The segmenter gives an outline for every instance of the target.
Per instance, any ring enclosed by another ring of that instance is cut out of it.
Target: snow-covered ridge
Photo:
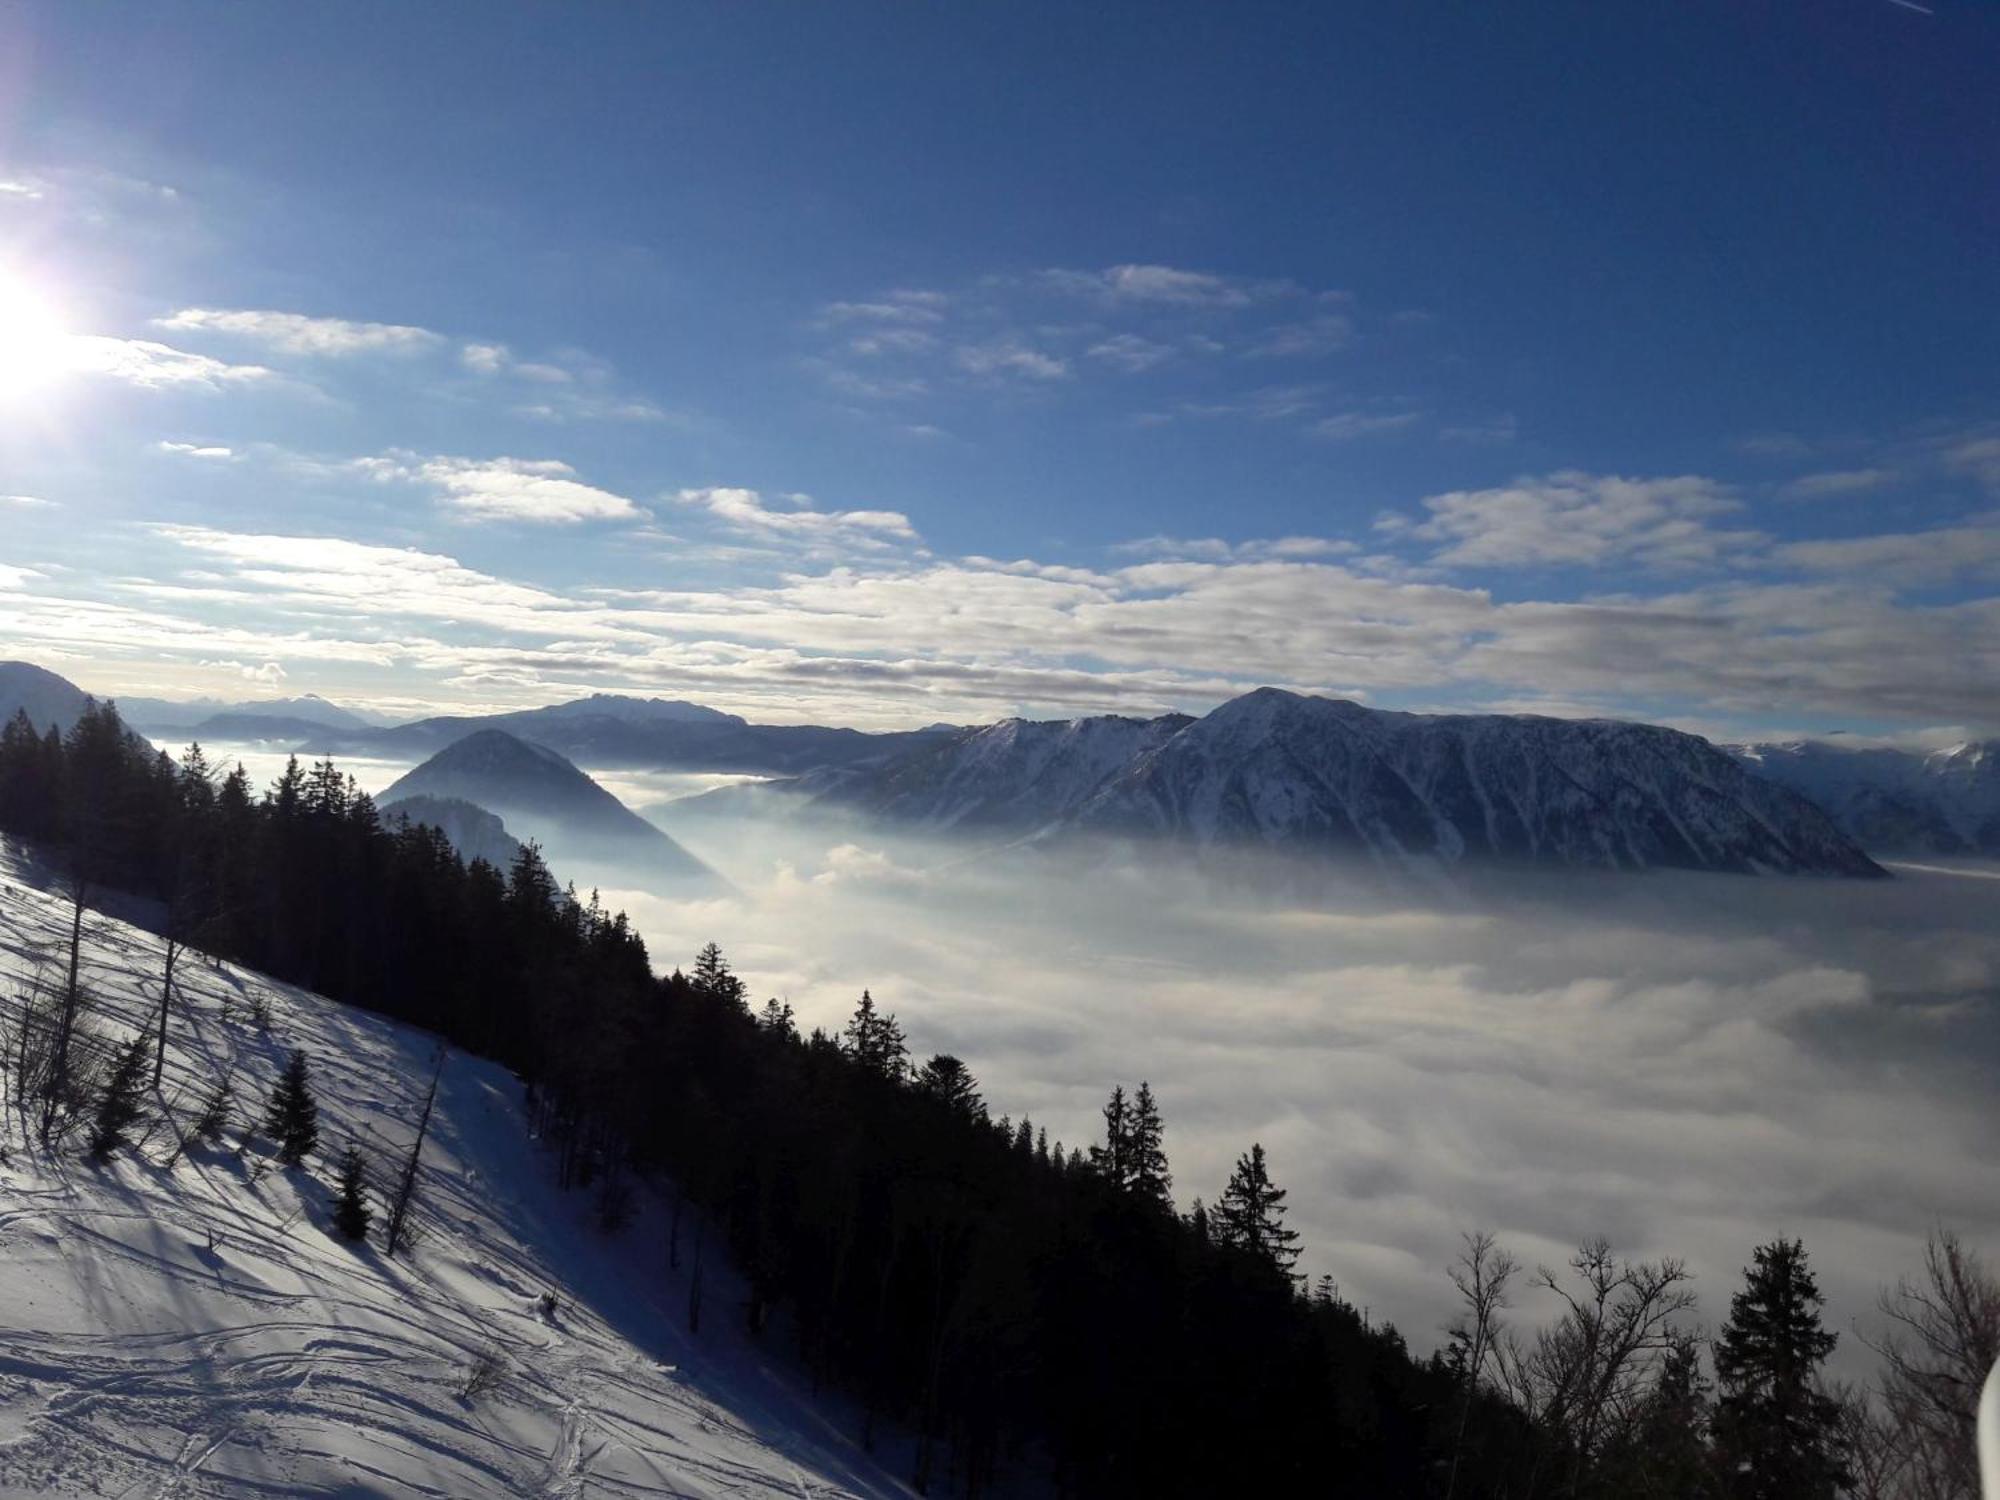
[[[168,1131],[96,1168],[72,1140],[49,1155],[23,1147],[10,1104],[0,1176],[0,1496],[798,1496],[901,1495],[735,1333],[725,1307],[735,1291],[707,1269],[716,1310],[695,1342],[680,1331],[685,1283],[664,1276],[655,1204],[617,1241],[588,1228],[588,1203],[558,1193],[524,1122],[517,1083],[498,1066],[456,1055],[447,1063],[426,1149],[421,1236],[414,1254],[393,1260],[335,1237],[328,1222],[329,1159],[290,1173],[267,1161],[265,1145],[235,1152],[241,1124],[259,1111],[288,1047],[309,1051],[325,1159],[360,1141],[379,1185],[412,1136],[433,1042],[429,1035],[235,968],[184,959],[162,1094],[185,1117],[214,1073],[234,1068],[239,1119],[223,1150],[196,1146],[168,1170]],[[101,1032],[122,1038],[155,1012],[162,945],[143,931],[95,914],[87,920],[83,970]],[[10,1031],[39,955],[65,951],[68,912],[59,896],[33,888],[16,853],[0,847],[0,1014]],[[491,1389],[467,1396],[467,1379],[488,1358],[498,1367]],[[251,1018],[259,998],[271,1012],[268,1032]]]
[[[827,799],[935,828],[991,827],[1048,838],[1081,831],[1171,838],[1202,846],[1250,843],[1314,852],[1362,854],[1394,867],[1450,865],[1469,860],[1516,860],[1605,870],[1659,866],[1745,872],[1877,875],[1880,869],[1806,799],[1751,774],[1740,761],[1695,736],[1651,725],[1507,715],[1423,715],[1370,709],[1348,702],[1259,688],[1198,719],[1089,719],[1036,724],[1015,720],[973,731],[827,788]]]
[[[1818,803],[1842,830],[1864,847],[1881,854],[2000,855],[2000,741],[1973,741],[1943,749],[1926,751],[1881,747],[1852,747],[1828,741],[1804,740],[1737,745],[1729,748],[1762,776]]]

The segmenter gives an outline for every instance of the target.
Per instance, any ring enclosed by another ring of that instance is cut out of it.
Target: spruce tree
[[[99,1097],[90,1142],[91,1155],[101,1162],[128,1143],[128,1132],[141,1116],[147,1064],[146,1044],[143,1036],[135,1036],[120,1049],[112,1071]]]
[[[693,970],[689,977],[697,989],[712,998],[735,1007],[747,1010],[747,984],[733,973],[717,945],[711,941],[698,952]]]
[[[936,1099],[954,1112],[970,1120],[985,1119],[986,1109],[978,1090],[976,1080],[961,1059],[948,1054],[937,1054],[930,1059],[918,1073],[916,1083],[919,1091]]]
[[[347,1239],[357,1241],[365,1240],[372,1218],[372,1210],[366,1199],[366,1180],[365,1163],[357,1144],[349,1143],[340,1160],[333,1220],[337,1230]]]
[[[1823,1302],[1800,1241],[1782,1239],[1756,1248],[1744,1289],[1732,1298],[1729,1318],[1713,1350],[1718,1388],[1714,1427],[1724,1493],[1733,1500],[1833,1500],[1848,1482],[1839,1401],[1822,1389],[1818,1370],[1837,1342],[1837,1335],[1823,1328],[1819,1310]]]
[[[1213,1233],[1218,1242],[1245,1251],[1289,1276],[1300,1253],[1297,1232],[1283,1225],[1285,1191],[1271,1184],[1262,1144],[1253,1144],[1250,1153],[1240,1158],[1228,1184],[1212,1211]]]
[[[1122,1086],[1115,1086],[1102,1112],[1105,1125],[1105,1140],[1102,1146],[1093,1145],[1088,1149],[1091,1167],[1116,1188],[1123,1189],[1128,1185],[1131,1159],[1130,1108]]]
[[[293,1050],[278,1083],[270,1096],[263,1128],[279,1145],[279,1160],[287,1166],[297,1166],[318,1146],[317,1106],[310,1089],[307,1053],[302,1050]]]
[[[907,1047],[904,1035],[893,1014],[879,1013],[869,992],[865,989],[856,1011],[842,1034],[842,1048],[859,1064],[885,1078],[901,1080],[907,1067]]]
[[[1148,1082],[1143,1081],[1133,1100],[1128,1121],[1128,1162],[1126,1188],[1137,1197],[1168,1210],[1172,1209],[1171,1176],[1163,1144],[1163,1122]]]

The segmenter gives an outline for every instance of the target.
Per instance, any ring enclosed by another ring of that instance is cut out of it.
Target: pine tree
[[[1102,1112],[1105,1123],[1105,1140],[1102,1146],[1092,1145],[1089,1149],[1089,1159],[1092,1169],[1121,1191],[1128,1185],[1130,1173],[1131,1143],[1130,1136],[1130,1108],[1122,1086],[1115,1086]]]
[[[1163,1122],[1148,1082],[1142,1081],[1131,1107],[1128,1123],[1128,1160],[1126,1189],[1146,1201],[1172,1211],[1171,1177],[1163,1143]]]
[[[789,1002],[780,1002],[776,997],[768,999],[758,1019],[759,1027],[767,1033],[795,1040],[799,1037],[793,1008]]]
[[[731,971],[718,946],[710,941],[697,955],[693,971],[689,977],[697,989],[712,998],[747,1011],[747,985]]]
[[[144,1036],[135,1036],[119,1049],[116,1062],[99,1098],[90,1141],[90,1153],[100,1162],[128,1143],[128,1132],[141,1116],[147,1064],[147,1051]]]
[[[341,1155],[333,1220],[336,1229],[346,1238],[355,1242],[365,1240],[374,1213],[366,1200],[366,1179],[365,1164],[358,1145],[350,1143]]]
[[[856,1010],[842,1034],[842,1048],[859,1064],[885,1078],[900,1081],[907,1067],[907,1047],[904,1035],[893,1014],[878,1013],[869,991],[865,990]]]
[[[1823,1329],[1819,1309],[1823,1302],[1800,1241],[1782,1239],[1756,1248],[1744,1289],[1732,1298],[1729,1318],[1713,1351],[1720,1396],[1714,1423],[1724,1491],[1733,1500],[1834,1500],[1848,1480],[1838,1400],[1822,1390],[1817,1373],[1837,1342],[1837,1334]]]
[[[298,1166],[318,1144],[317,1106],[310,1089],[308,1059],[304,1050],[294,1050],[278,1083],[270,1096],[264,1123],[265,1132],[278,1141],[280,1161],[288,1166]]]
[[[915,1083],[919,1091],[934,1098],[956,1113],[973,1120],[985,1118],[986,1110],[973,1076],[961,1059],[948,1054],[937,1054],[930,1059],[918,1073]]]
[[[1262,1144],[1253,1144],[1250,1154],[1240,1157],[1230,1180],[1212,1212],[1213,1231],[1217,1242],[1241,1249],[1288,1275],[1301,1252],[1297,1232],[1283,1225],[1285,1191],[1271,1184]]]
[[[230,1078],[226,1075],[217,1080],[203,1097],[193,1125],[192,1135],[212,1143],[219,1142],[228,1126],[233,1100],[233,1090]]]

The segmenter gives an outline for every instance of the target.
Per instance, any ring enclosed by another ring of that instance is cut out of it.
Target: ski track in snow
[[[47,1154],[24,1145],[10,1094],[0,1142],[0,1497],[101,1496],[111,1500],[204,1500],[208,1497],[549,1496],[552,1500],[739,1497],[873,1500],[906,1495],[731,1324],[735,1284],[712,1270],[709,1328],[692,1340],[677,1321],[685,1285],[664,1275],[660,1205],[647,1194],[635,1226],[613,1241],[588,1228],[588,1198],[558,1193],[521,1113],[518,1084],[497,1065],[453,1053],[426,1148],[417,1247],[396,1261],[334,1237],[329,1226],[331,1161],[350,1139],[361,1142],[378,1195],[413,1133],[434,1039],[427,1034],[241,970],[183,958],[161,1093],[185,1125],[206,1082],[234,1068],[235,1115],[224,1147],[194,1146],[168,1171],[173,1136],[164,1128],[102,1169],[87,1163],[76,1136]],[[68,910],[16,851],[0,846],[0,1018],[10,1033],[39,960],[56,980],[68,935]],[[86,919],[84,978],[98,1029],[121,1039],[157,1014],[162,944],[141,930],[95,914]],[[304,1172],[279,1169],[262,1143],[236,1151],[293,1045],[309,1050],[320,1111],[321,1151]],[[469,1370],[490,1352],[504,1368],[493,1390],[463,1396]],[[268,1035],[252,1025],[249,1002],[261,993],[273,1012]],[[552,1321],[536,1305],[545,1291],[558,1299]]]

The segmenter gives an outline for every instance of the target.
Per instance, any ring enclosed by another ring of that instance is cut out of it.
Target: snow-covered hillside
[[[359,1141],[380,1185],[412,1137],[433,1045],[429,1035],[238,970],[185,962],[162,1093],[185,1124],[206,1081],[233,1068],[238,1115],[223,1147],[194,1146],[169,1169],[175,1139],[166,1128],[99,1168],[74,1139],[48,1154],[22,1144],[20,1118],[8,1104],[0,1177],[0,1496],[882,1496],[906,1492],[880,1476],[735,1329],[735,1290],[711,1256],[701,1337],[683,1334],[687,1271],[666,1275],[656,1204],[617,1240],[589,1228],[588,1200],[558,1193],[523,1118],[518,1084],[498,1066],[454,1054],[447,1063],[425,1154],[420,1241],[397,1260],[334,1236],[328,1218],[333,1156]],[[36,888],[18,851],[0,848],[0,1011],[10,1032],[38,963],[66,951],[67,910],[59,895]],[[103,1035],[129,1035],[156,1006],[162,944],[141,930],[95,915],[87,921],[83,972]],[[278,1168],[264,1142],[235,1150],[292,1046],[308,1051],[320,1107],[321,1154],[300,1171]],[[252,1017],[260,997],[270,1014],[267,1031]],[[491,1387],[467,1393],[483,1366]]]
[[[1875,875],[1881,871],[1808,800],[1749,773],[1739,761],[1698,737],[1652,725],[1508,715],[1426,715],[1375,710],[1348,702],[1259,688],[1199,718],[1097,719],[1038,724],[1008,720],[826,786],[822,799],[930,827],[990,826],[1049,837],[1073,831],[1164,837],[1200,846],[1253,844],[1310,852],[1363,854],[1392,867],[1506,859],[1601,870],[1658,866],[1745,872]]]
[[[2000,855],[2000,741],[1972,741],[1932,752],[1809,741],[1733,745],[1732,750],[1764,777],[1814,800],[1851,838],[1872,851],[1885,854]]]

